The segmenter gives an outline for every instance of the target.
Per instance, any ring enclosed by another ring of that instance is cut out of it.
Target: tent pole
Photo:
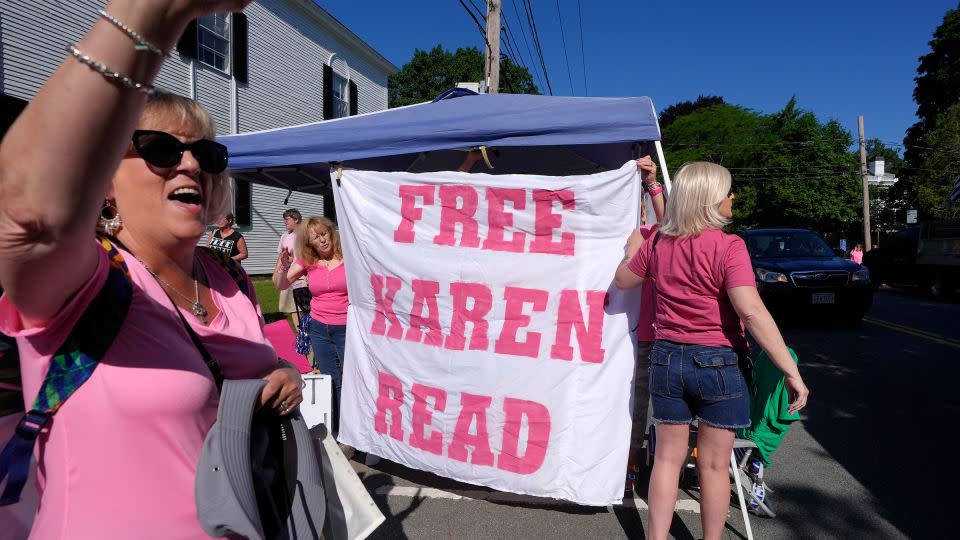
[[[671,188],[671,181],[667,167],[661,143],[659,140],[654,142],[660,167],[664,180],[664,188],[668,195]]]

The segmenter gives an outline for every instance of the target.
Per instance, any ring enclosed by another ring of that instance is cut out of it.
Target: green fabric
[[[751,402],[751,427],[738,430],[738,437],[753,441],[757,446],[762,462],[768,467],[772,464],[771,455],[777,449],[792,423],[800,419],[799,413],[789,414],[789,397],[783,374],[768,357],[764,351],[754,361],[752,373]],[[792,349],[788,349],[796,364],[798,357]]]

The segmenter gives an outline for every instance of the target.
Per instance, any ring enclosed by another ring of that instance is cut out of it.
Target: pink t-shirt
[[[38,443],[38,485],[43,498],[31,532],[31,539],[137,538],[142,539],[209,539],[196,517],[194,494],[195,470],[205,436],[217,415],[218,396],[211,374],[189,337],[166,294],[136,258],[121,249],[133,282],[133,295],[129,313],[111,348],[91,376],[63,405]],[[229,379],[259,377],[276,364],[276,354],[264,338],[259,310],[218,264],[205,254],[198,256],[212,287],[213,299],[221,312],[205,327],[188,313],[184,315]],[[29,410],[48,369],[51,357],[105,282],[108,268],[106,253],[97,246],[100,256],[96,272],[55,317],[41,327],[25,328],[18,311],[6,296],[0,298],[0,332],[17,337],[26,405]]]
[[[639,318],[636,333],[638,341],[655,341],[655,336],[654,326],[655,320],[655,305],[656,299],[654,283],[651,281],[646,281],[641,287],[641,300]],[[658,230],[658,224],[640,227],[641,234],[645,241],[651,241]]]
[[[737,286],[755,286],[755,279],[750,259],[743,240],[739,236],[725,234],[718,229],[708,229],[696,237],[674,237],[661,234],[653,255],[653,241],[646,242],[627,265],[635,274],[653,282],[656,290],[655,338],[681,343],[731,347],[737,349],[746,349],[747,345],[742,324],[727,295],[726,290]]]
[[[322,265],[308,265],[297,259],[297,264],[306,269],[308,287],[312,295],[310,317],[325,324],[336,325],[345,325],[347,321],[347,310],[349,303],[347,292],[347,284],[344,263],[331,270]]]
[[[850,260],[858,264],[862,264],[863,258],[863,251],[855,249],[850,252]]]
[[[295,253],[296,241],[296,232],[285,231],[281,236],[278,245],[278,254],[280,254],[285,247],[291,253]]]

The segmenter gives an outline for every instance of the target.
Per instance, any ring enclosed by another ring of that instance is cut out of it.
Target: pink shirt
[[[291,254],[295,253],[296,243],[296,232],[285,231],[281,236],[278,246],[278,254],[280,254],[285,247]]]
[[[347,292],[347,284],[344,263],[331,270],[321,265],[308,265],[297,259],[297,264],[306,269],[308,286],[312,296],[310,314],[311,318],[325,324],[336,325],[345,325],[347,321],[347,310],[349,303]]]
[[[130,271],[134,289],[129,313],[111,348],[88,380],[63,405],[38,443],[38,486],[43,498],[30,535],[34,539],[136,538],[141,539],[209,539],[197,520],[194,496],[195,470],[205,435],[216,418],[218,397],[212,377],[165,293],[135,257],[121,250]],[[259,310],[217,263],[204,254],[199,259],[208,278],[219,313],[206,327],[188,313],[183,313],[210,353],[219,361],[226,378],[256,378],[276,364],[276,354],[264,338]],[[26,405],[30,409],[55,351],[106,280],[108,266],[106,253],[98,247],[100,259],[95,273],[54,318],[41,327],[25,328],[17,309],[6,296],[0,298],[0,332],[17,337]]]
[[[855,249],[850,252],[850,260],[858,264],[862,264],[863,258],[863,251]]]
[[[652,257],[653,241],[647,242],[627,265],[634,274],[654,282],[656,293],[655,338],[681,343],[731,347],[737,349],[746,349],[747,345],[742,324],[727,295],[726,290],[737,286],[755,286],[755,279],[750,259],[743,240],[739,236],[725,234],[716,228],[703,231],[698,237],[672,237],[661,234]]]
[[[647,281],[641,287],[641,300],[638,324],[636,332],[638,341],[655,341],[655,336],[654,326],[655,318],[655,306],[656,298],[654,285],[652,281]],[[658,229],[658,224],[647,226],[640,227],[641,234],[645,241],[651,241]]]

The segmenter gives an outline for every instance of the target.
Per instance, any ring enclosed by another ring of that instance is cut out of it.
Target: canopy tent
[[[330,163],[364,170],[421,172],[456,169],[464,158],[461,151],[480,146],[495,147],[491,159],[494,169],[484,171],[494,174],[533,174],[556,175],[583,174],[617,168],[626,161],[654,151],[646,145],[661,138],[653,102],[647,97],[609,98],[564,97],[507,94],[485,94],[462,96],[356,116],[278,129],[227,136],[220,140],[229,147],[232,173],[236,178],[297,191],[319,193],[329,188]]]

